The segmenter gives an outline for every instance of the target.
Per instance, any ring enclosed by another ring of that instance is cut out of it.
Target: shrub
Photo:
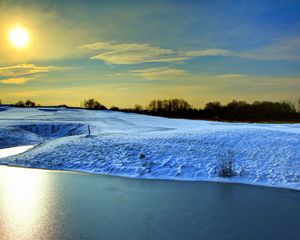
[[[25,104],[25,106],[29,107],[33,107],[37,104],[36,103],[28,99],[24,104]]]
[[[219,155],[218,158],[219,163],[218,170],[218,176],[221,177],[232,177],[237,175],[237,174],[234,168],[234,155],[233,151],[229,151],[223,156]]]
[[[25,107],[25,103],[22,101],[17,101],[19,102],[15,103],[15,106],[18,107]]]
[[[134,107],[134,111],[135,111],[139,112],[143,110],[143,107],[141,105],[137,104],[136,103]]]
[[[119,111],[119,108],[115,106],[112,106],[111,105],[110,110],[115,111]]]
[[[107,110],[107,108],[96,100],[94,99],[87,99],[89,100],[84,100],[83,105],[84,108],[98,110]]]

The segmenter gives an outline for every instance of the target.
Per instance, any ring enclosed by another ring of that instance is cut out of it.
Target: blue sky
[[[151,99],[160,98],[183,97],[197,107],[209,101],[220,101],[225,103],[234,99],[251,101],[256,100],[296,100],[300,95],[300,1],[172,1],[15,1],[7,0],[0,2],[0,33],[2,37],[0,45],[0,97],[3,102],[11,103],[21,99],[29,98],[43,104],[67,104],[77,106],[83,99],[94,97],[107,106],[116,105],[123,107],[132,106],[136,103],[146,105]],[[22,26],[30,33],[30,42],[25,49],[15,49],[7,39],[7,32],[16,26]]]

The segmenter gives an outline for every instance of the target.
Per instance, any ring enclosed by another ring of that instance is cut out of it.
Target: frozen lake
[[[15,239],[128,239],[170,239],[174,240],[195,239],[217,240],[236,239],[250,240],[281,239],[298,239],[300,232],[300,192],[280,189],[232,184],[200,182],[169,181],[133,179],[99,175],[93,175],[20,168],[1,166],[0,171],[0,238],[8,240]]]

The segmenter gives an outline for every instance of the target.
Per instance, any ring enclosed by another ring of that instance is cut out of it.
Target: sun
[[[12,29],[9,32],[8,37],[9,35],[9,40],[14,47],[19,48],[24,48],[28,45],[30,38],[29,33],[25,28],[21,27],[16,27]]]

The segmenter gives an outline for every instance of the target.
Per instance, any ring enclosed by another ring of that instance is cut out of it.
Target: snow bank
[[[84,125],[80,123],[76,124],[70,123],[54,123],[48,124],[39,123],[37,124],[28,124],[18,125],[14,126],[14,127],[23,129],[27,131],[35,134],[42,137],[55,137],[55,138],[82,134],[87,132],[87,127]]]
[[[144,178],[190,180],[203,180],[237,182],[300,189],[300,124],[245,124],[171,119],[106,111],[95,111],[60,109],[60,111],[40,111],[36,109],[22,109],[21,112],[14,109],[0,113],[0,121],[3,126],[0,130],[0,141],[2,136],[8,136],[18,129],[18,141],[21,135],[30,143],[37,141],[42,143],[31,150],[19,155],[1,159],[0,163],[9,165],[50,169],[73,170],[94,173],[110,174],[131,177]],[[239,174],[231,178],[218,178],[218,166],[220,158],[227,157],[228,152],[232,152],[235,170]],[[87,137],[87,125],[89,125],[92,135]]]
[[[1,126],[0,124],[0,149],[18,146],[29,145],[34,145],[40,143],[44,141],[44,138],[31,132],[26,131],[20,128],[12,126]]]

